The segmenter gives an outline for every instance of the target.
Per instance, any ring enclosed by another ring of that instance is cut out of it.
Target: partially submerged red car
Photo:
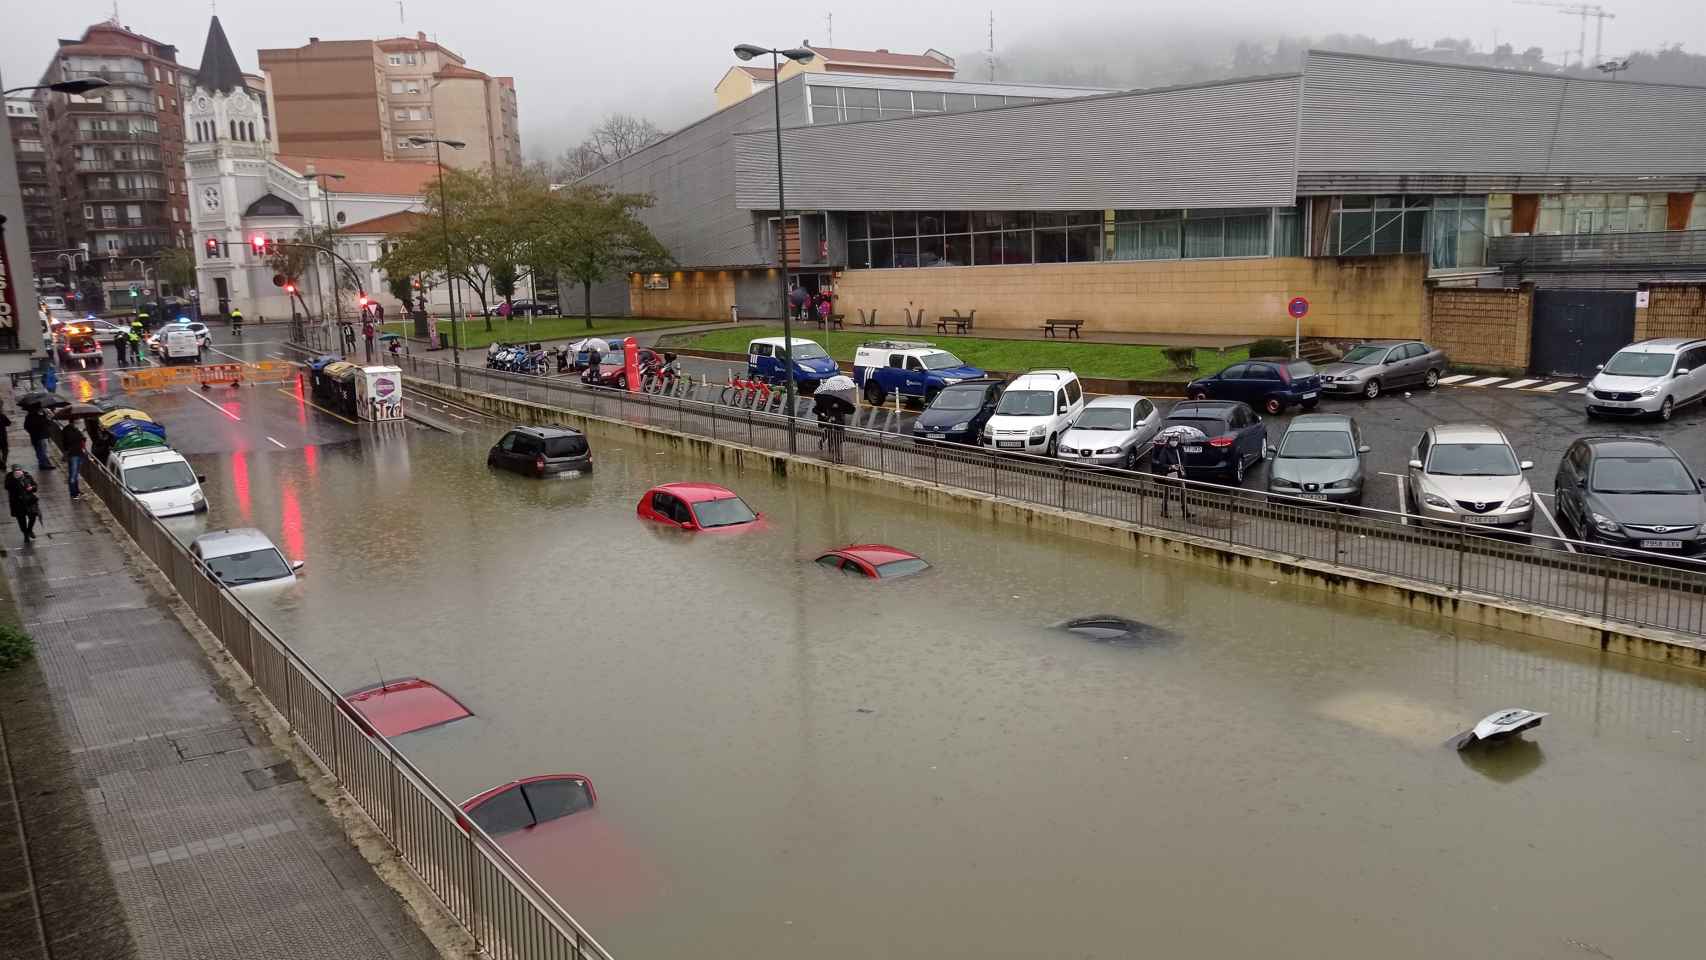
[[[827,568],[839,570],[845,574],[873,579],[893,579],[919,573],[929,568],[929,564],[917,555],[895,547],[879,544],[855,544],[828,552],[816,558],[816,563]]]
[[[695,531],[739,529],[763,525],[762,515],[754,511],[734,492],[724,487],[709,483],[678,482],[659,485],[648,490],[637,505],[636,512],[640,518]]]
[[[495,839],[517,830],[534,828],[595,807],[597,800],[596,790],[585,775],[569,773],[536,776],[513,781],[491,788],[465,801],[460,805],[465,815]]]
[[[411,677],[387,681],[346,694],[343,699],[359,723],[368,731],[390,738],[453,722],[473,715],[470,710],[448,693],[429,681]]]

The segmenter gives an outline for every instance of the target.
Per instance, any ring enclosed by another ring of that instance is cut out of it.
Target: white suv
[[[1586,388],[1585,407],[1588,417],[1654,415],[1668,422],[1676,408],[1706,397],[1706,338],[1659,338],[1633,343],[1620,350],[1602,366]]]
[[[1024,374],[1007,385],[993,415],[984,427],[981,444],[1003,450],[1030,452],[1053,457],[1056,453],[1060,438],[1083,410],[1085,401],[1080,381],[1074,372],[1064,370],[1038,370]]]

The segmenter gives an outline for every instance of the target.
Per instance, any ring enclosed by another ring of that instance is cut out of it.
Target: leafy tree
[[[537,249],[541,266],[553,267],[583,287],[585,326],[592,326],[591,287],[620,273],[668,267],[672,262],[667,250],[638,217],[639,212],[652,206],[653,199],[650,195],[618,193],[599,185],[582,185],[550,194],[545,210],[545,222]]]
[[[405,274],[387,275],[387,287],[392,296],[402,303],[406,311],[413,311],[415,303],[415,298],[411,275]]]
[[[158,277],[179,291],[194,287],[196,283],[196,259],[194,253],[186,248],[173,247],[165,250],[160,254],[157,264]]]

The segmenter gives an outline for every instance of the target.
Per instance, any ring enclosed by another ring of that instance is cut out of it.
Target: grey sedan
[[[1350,349],[1339,361],[1323,366],[1320,370],[1322,391],[1336,395],[1359,395],[1371,400],[1390,388],[1419,384],[1428,389],[1436,387],[1450,364],[1445,352],[1418,341],[1400,340],[1381,340],[1362,343]]]
[[[1356,504],[1361,502],[1365,478],[1364,456],[1371,448],[1363,443],[1360,430],[1351,417],[1333,414],[1309,414],[1294,418],[1276,449],[1270,450],[1269,492],[1308,500]]]
[[[1101,396],[1091,400],[1058,440],[1057,455],[1062,461],[1101,466],[1134,469],[1141,458],[1147,456],[1151,442],[1160,428],[1161,418],[1151,400],[1138,396]]]

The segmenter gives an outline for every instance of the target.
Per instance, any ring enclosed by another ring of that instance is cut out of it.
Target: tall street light
[[[305,178],[319,182],[324,208],[327,232],[326,243],[329,247],[336,244],[332,235],[335,230],[335,225],[332,219],[332,210],[329,190],[325,181],[343,181],[346,175],[330,172],[305,173]],[[329,258],[329,268],[332,276],[334,313],[337,320],[341,325],[341,312],[340,289],[336,272],[337,262]],[[321,308],[323,324],[323,301]]]
[[[749,61],[766,53],[772,57],[772,82],[777,160],[778,211],[778,256],[780,264],[780,287],[787,375],[785,393],[789,448],[790,454],[797,451],[794,418],[797,410],[795,401],[797,390],[794,360],[792,353],[791,320],[789,306],[789,265],[787,260],[785,239],[787,214],[784,185],[780,99],[780,57],[804,64],[816,58],[815,52],[805,47],[781,50],[749,44],[739,44],[732,51],[741,61]]]
[[[454,372],[457,387],[461,386],[458,318],[453,275],[453,266],[450,243],[449,215],[442,157],[440,146],[446,146],[460,150],[466,146],[466,142],[447,138],[411,136],[407,140],[416,146],[423,146],[429,143],[434,145],[441,203],[441,219],[446,250],[446,280],[450,306]]]
[[[1,96],[29,90],[46,90],[53,92],[81,95],[111,85],[107,80],[97,77],[87,77],[48,84],[14,87],[0,92]]]

